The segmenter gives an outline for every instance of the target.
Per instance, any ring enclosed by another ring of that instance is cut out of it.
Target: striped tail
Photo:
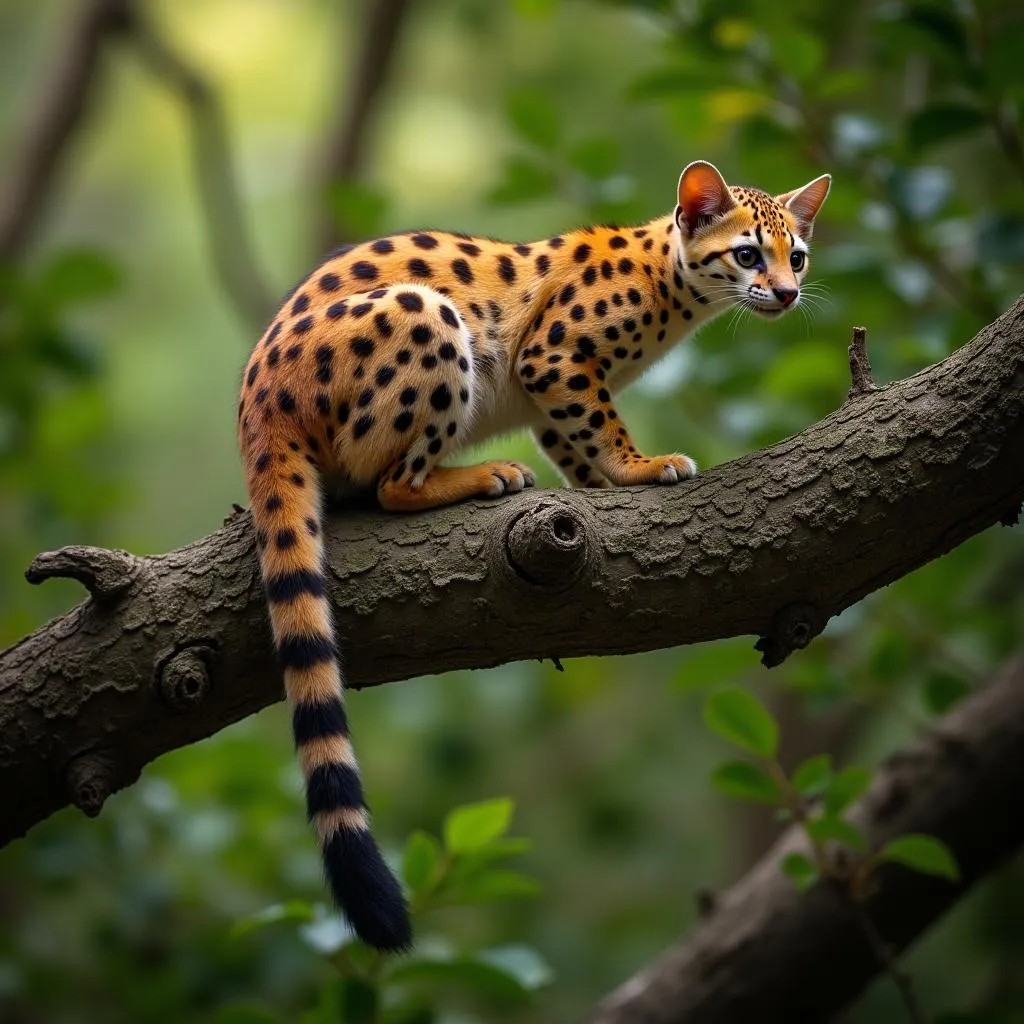
[[[343,703],[343,677],[325,581],[319,486],[310,466],[288,449],[274,458],[248,458],[248,481],[264,583],[277,653],[283,667],[286,694],[293,711],[293,727],[300,765],[306,781],[307,812],[319,838],[326,875],[335,899],[358,936],[369,945],[384,952],[409,949],[412,939],[407,907],[399,885],[385,863],[370,831],[366,806]]]

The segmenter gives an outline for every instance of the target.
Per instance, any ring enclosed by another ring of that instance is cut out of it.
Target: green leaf
[[[808,798],[817,796],[824,792],[832,777],[831,756],[826,753],[805,759],[795,770],[792,775],[791,782],[793,786],[800,795]]]
[[[470,853],[481,849],[505,834],[511,821],[514,805],[512,799],[501,798],[455,808],[447,817],[444,824],[445,847],[452,853]]]
[[[490,192],[488,197],[491,202],[497,204],[508,204],[550,197],[557,189],[557,178],[552,171],[531,161],[521,157],[513,157],[505,162],[503,180]]]
[[[121,283],[121,273],[116,264],[102,253],[89,249],[67,249],[57,254],[43,270],[36,284],[50,306],[58,306],[83,302],[104,297],[117,289]]]
[[[825,792],[825,810],[828,815],[835,816],[840,814],[867,790],[874,775],[871,770],[862,766],[850,765],[837,774],[829,783]]]
[[[416,831],[408,839],[403,854],[403,877],[410,890],[414,893],[418,893],[425,889],[433,879],[436,867],[440,857],[440,850],[437,842],[433,837],[422,831]]]
[[[747,762],[737,761],[721,765],[711,775],[712,785],[720,792],[728,796],[753,802],[769,804],[778,804],[781,798],[778,784],[759,766]]]
[[[794,882],[799,891],[803,892],[813,886],[820,876],[817,866],[809,857],[802,853],[794,852],[786,856],[781,865],[782,872]]]
[[[879,855],[881,860],[900,864],[922,873],[942,877],[954,882],[959,880],[960,872],[954,855],[947,845],[935,837],[923,834],[909,834],[892,840],[884,845]]]
[[[550,151],[557,147],[561,137],[561,127],[558,109],[546,93],[532,88],[524,88],[515,91],[509,95],[506,104],[507,115],[513,127],[522,138],[542,149]]]
[[[763,757],[773,757],[777,751],[778,741],[778,726],[768,710],[753,696],[747,692],[736,688],[729,688],[710,695],[704,705],[704,721],[708,728],[722,738],[748,752]]]
[[[572,145],[567,154],[567,159],[570,165],[591,180],[600,181],[608,178],[619,169],[621,161],[621,152],[619,144],[615,139],[603,137],[593,137],[580,140]]]
[[[858,827],[843,818],[827,816],[817,818],[812,818],[804,823],[805,831],[817,842],[836,841],[857,851],[863,851],[866,847],[866,842],[862,832]]]
[[[938,715],[943,714],[961,700],[970,692],[971,686],[960,677],[942,671],[928,677],[924,686],[923,696],[925,704],[932,713]]]
[[[340,984],[341,1019],[347,1024],[377,1024],[379,1009],[379,994],[376,988],[364,979],[350,976],[343,979]]]
[[[386,977],[389,984],[413,984],[444,988],[450,987],[467,988],[496,998],[503,1002],[524,1001],[529,993],[517,976],[505,968],[475,957],[454,957],[449,959],[441,958],[418,958],[406,960],[395,965]]]
[[[559,0],[514,0],[514,5],[517,15],[526,18],[549,18],[555,9]]]
[[[262,928],[284,921],[303,923],[310,923],[316,919],[316,909],[305,900],[295,899],[285,903],[272,905],[254,914],[235,922],[230,931],[230,937],[236,939]]]
[[[553,980],[554,972],[538,951],[531,946],[517,944],[488,949],[477,955],[477,959],[498,968],[515,977],[524,988],[532,991],[547,985]]]
[[[928,148],[985,125],[987,120],[983,112],[973,107],[957,104],[933,104],[919,111],[908,120],[906,128],[908,146],[913,154],[919,154]]]

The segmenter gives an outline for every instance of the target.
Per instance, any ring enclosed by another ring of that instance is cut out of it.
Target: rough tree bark
[[[941,363],[879,390],[861,380],[844,407],[795,436],[670,488],[529,492],[498,502],[474,502],[425,514],[401,516],[366,510],[332,515],[327,527],[331,590],[352,688],[429,673],[531,658],[632,652],[753,633],[769,666],[810,641],[833,615],[996,522],[1015,520],[1024,492],[1024,296],[1008,312]],[[27,574],[31,582],[68,575],[84,582],[93,597],[0,654],[0,784],[5,794],[0,843],[17,836],[70,801],[91,813],[159,754],[202,738],[282,697],[280,678],[272,656],[249,516],[239,511],[216,533],[167,555],[145,558],[99,549],[71,548],[38,557]]]

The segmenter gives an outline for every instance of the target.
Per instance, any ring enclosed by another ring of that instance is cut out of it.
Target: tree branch
[[[736,886],[720,897],[712,914],[700,922],[691,937],[622,985],[599,1005],[588,1024],[733,1024],[737,1021],[825,1021],[850,1004],[881,971],[893,973],[919,1020],[925,1016],[895,964],[895,957],[983,877],[995,869],[1024,844],[1024,816],[1014,812],[1024,798],[1024,656],[1023,652],[1004,665],[991,682],[947,716],[914,746],[891,757],[880,769],[872,788],[850,813],[875,849],[897,835],[923,832],[942,838],[956,855],[963,877],[956,885],[890,865],[877,871],[874,893],[866,903],[853,905],[834,883],[823,881],[801,896],[781,871],[781,862],[791,851],[809,852],[800,829],[792,828]]]
[[[351,75],[345,82],[349,96],[347,104],[338,108],[335,123],[328,133],[326,144],[318,161],[315,186],[318,200],[322,205],[330,185],[339,181],[352,181],[358,176],[364,160],[368,130],[383,94],[404,23],[409,12],[409,0],[373,0],[366,15],[361,45]],[[342,242],[351,240],[348,228],[331,217],[324,217],[320,223],[319,252],[327,252]]]
[[[77,7],[60,54],[54,62],[52,77],[44,89],[36,118],[29,125],[10,172],[10,179],[0,199],[0,261],[16,261],[28,244],[49,198],[66,152],[84,119],[95,93],[103,46],[111,36],[125,28],[125,0],[87,0]]]
[[[189,116],[192,140],[192,155],[198,195],[203,214],[212,264],[224,290],[246,327],[254,333],[260,333],[276,305],[277,295],[267,284],[256,258],[239,197],[227,125],[219,96],[202,75],[182,59],[131,2],[130,36],[140,56],[151,72],[179,97]]]
[[[528,659],[633,652],[744,634],[756,635],[769,665],[811,641],[831,616],[997,522],[1016,519],[1024,488],[1024,299],[949,358],[905,380],[864,395],[792,438],[709,471],[678,487],[526,493],[496,502],[475,502],[407,517],[353,509],[326,522],[330,590],[352,686],[361,687],[416,675]],[[169,750],[198,740],[282,697],[281,680],[272,653],[249,516],[236,512],[218,532],[162,557],[97,559],[95,548],[65,561],[66,571],[104,580],[102,599],[90,599],[0,654],[0,843],[17,836],[72,799],[91,808],[106,794],[133,781],[146,763]],[[49,558],[50,575],[63,563]]]

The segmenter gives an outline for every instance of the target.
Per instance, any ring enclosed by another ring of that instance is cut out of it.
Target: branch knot
[[[212,649],[201,644],[180,650],[159,665],[157,675],[159,692],[168,705],[178,711],[192,711],[208,696],[211,685],[208,664]]]
[[[827,619],[816,606],[808,603],[796,602],[785,606],[775,613],[768,633],[760,638],[754,648],[762,653],[762,664],[769,669],[782,663],[794,650],[803,649],[824,629]]]
[[[545,499],[525,511],[514,519],[506,534],[506,550],[508,561],[519,577],[533,584],[561,589],[573,582],[586,564],[589,552],[588,529],[586,522],[578,509],[568,502],[558,499],[551,500]]]

